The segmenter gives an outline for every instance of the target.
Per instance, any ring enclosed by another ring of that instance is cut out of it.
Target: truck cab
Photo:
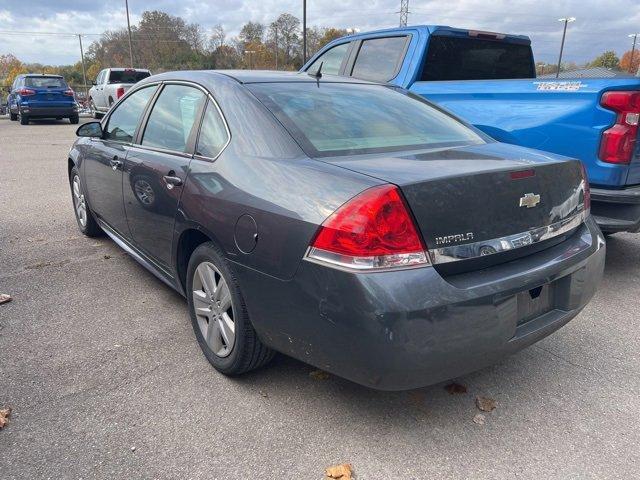
[[[141,80],[150,76],[151,72],[147,69],[127,68],[108,68],[100,71],[93,83],[93,85],[89,92],[89,101],[91,110],[94,118],[99,118],[110,109],[113,104],[121,97],[136,83]]]
[[[640,231],[640,146],[638,125],[640,114],[640,78],[629,75],[615,78],[576,78],[570,79],[536,78],[535,65],[530,39],[526,36],[496,33],[431,25],[381,30],[343,37],[328,44],[303,66],[302,71],[312,73],[320,67],[323,74],[333,74],[384,82],[407,89],[449,111],[499,141],[556,153],[581,160],[587,171],[592,193],[592,213],[604,232]]]

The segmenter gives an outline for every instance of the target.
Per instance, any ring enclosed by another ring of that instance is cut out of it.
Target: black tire
[[[222,253],[213,242],[207,242],[197,247],[190,257],[187,273],[187,297],[190,316],[196,338],[206,358],[217,371],[230,376],[239,375],[258,368],[269,362],[276,353],[264,345],[259,339],[251,323],[242,294],[235,276],[229,266]],[[194,277],[197,267],[204,262],[208,262],[214,265],[226,282],[230,292],[233,305],[233,320],[235,327],[235,341],[230,353],[223,357],[218,355],[210,348],[202,334],[194,308],[193,289]]]
[[[79,180],[79,173],[75,165],[71,170],[69,176],[69,182],[71,190],[72,202],[74,213],[77,223],[79,229],[82,234],[89,237],[94,237],[101,236],[103,232],[95,220],[94,216],[85,200],[86,218],[86,224],[83,225],[76,207],[74,189],[73,180],[77,176]]]
[[[70,123],[73,124],[78,124],[79,122],[79,116],[73,116],[69,118]]]
[[[18,117],[18,115],[11,112],[9,112],[9,116],[11,121],[17,121]]]
[[[29,117],[24,115],[19,115],[20,124],[23,125],[28,125],[29,123]]]

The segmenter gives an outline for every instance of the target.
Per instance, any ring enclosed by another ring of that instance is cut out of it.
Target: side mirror
[[[101,123],[97,121],[93,121],[84,124],[79,127],[76,131],[76,135],[79,137],[102,138],[103,134]]]

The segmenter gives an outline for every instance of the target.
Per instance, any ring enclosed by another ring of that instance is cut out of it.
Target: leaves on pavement
[[[0,294],[0,304],[2,304],[10,302],[12,299],[12,297],[10,295],[6,294]]]
[[[320,370],[315,370],[311,372],[310,371],[309,376],[312,378],[316,380],[327,380],[330,376],[327,372]]]
[[[484,425],[485,423],[485,415],[478,413],[480,414],[476,414],[473,419],[473,422],[479,425]]]
[[[339,464],[325,469],[325,479],[333,479],[348,480],[352,480],[353,469],[351,464]]]
[[[463,385],[462,385],[455,382],[449,384],[444,387],[447,391],[448,393],[452,395],[457,394],[463,394],[467,393],[467,387]]]
[[[488,397],[480,396],[476,396],[476,405],[478,409],[484,412],[489,412],[493,411],[496,407],[496,401]]]
[[[9,420],[8,419],[12,411],[10,407],[6,407],[8,408],[0,409],[0,429],[4,428],[9,422]]]

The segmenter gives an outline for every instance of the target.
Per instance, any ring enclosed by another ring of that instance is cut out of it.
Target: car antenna
[[[319,81],[322,77],[322,73],[321,71],[323,66],[323,62],[321,62],[318,68],[315,72],[311,73],[309,73],[309,75],[315,78],[319,88]]]

